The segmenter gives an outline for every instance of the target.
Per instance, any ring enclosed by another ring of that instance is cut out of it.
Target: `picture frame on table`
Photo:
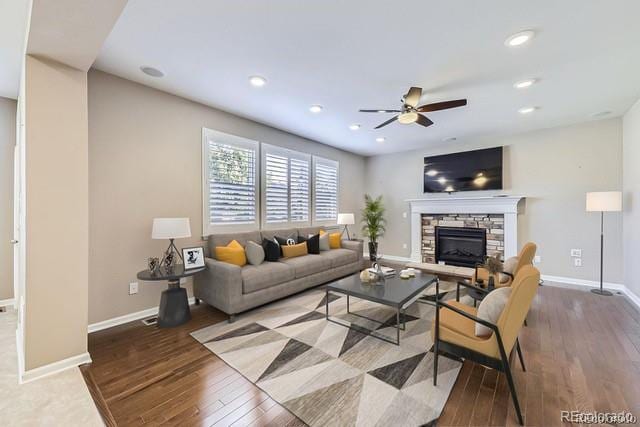
[[[182,253],[184,265],[184,269],[186,270],[205,267],[205,256],[203,247],[189,247],[187,248],[182,248]]]

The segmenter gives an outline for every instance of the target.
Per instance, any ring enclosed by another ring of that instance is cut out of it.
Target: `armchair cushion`
[[[511,293],[511,287],[502,287],[491,292],[482,300],[478,308],[477,317],[491,323],[496,324],[508,300]],[[481,337],[489,336],[493,331],[489,328],[479,323],[475,323],[475,335]]]
[[[504,272],[512,274],[512,275],[515,274],[515,270],[519,262],[519,258],[517,257],[511,257],[504,262],[503,269]]]

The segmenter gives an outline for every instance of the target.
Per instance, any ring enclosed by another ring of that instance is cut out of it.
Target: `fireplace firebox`
[[[435,226],[435,252],[436,262],[443,262],[448,265],[468,267],[473,267],[478,263],[484,263],[486,255],[486,229],[482,228],[450,227],[445,227]]]

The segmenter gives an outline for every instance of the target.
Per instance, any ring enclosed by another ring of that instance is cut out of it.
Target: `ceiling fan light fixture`
[[[403,113],[398,116],[398,121],[402,124],[410,124],[416,122],[418,119],[418,113],[414,112],[405,112],[407,113]]]
[[[509,47],[517,47],[527,43],[534,37],[535,33],[531,30],[525,30],[520,32],[519,32],[512,35],[505,40],[505,45]]]

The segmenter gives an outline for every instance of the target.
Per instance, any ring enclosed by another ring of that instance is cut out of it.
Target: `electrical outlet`
[[[402,249],[407,249],[408,246],[407,243],[403,243],[402,247],[404,248]]]
[[[534,264],[540,264],[541,262],[541,257],[540,255],[536,255],[535,257],[534,255],[534,261],[533,259]]]
[[[407,218],[407,212],[403,212],[402,215],[403,218]]]
[[[580,258],[582,257],[582,250],[580,249],[571,249],[570,253],[571,255],[571,257],[575,257]]]
[[[129,285],[129,295],[133,295],[138,293],[138,282],[131,282]]]
[[[575,258],[574,261],[574,266],[578,267],[582,267],[582,259],[580,258]]]

